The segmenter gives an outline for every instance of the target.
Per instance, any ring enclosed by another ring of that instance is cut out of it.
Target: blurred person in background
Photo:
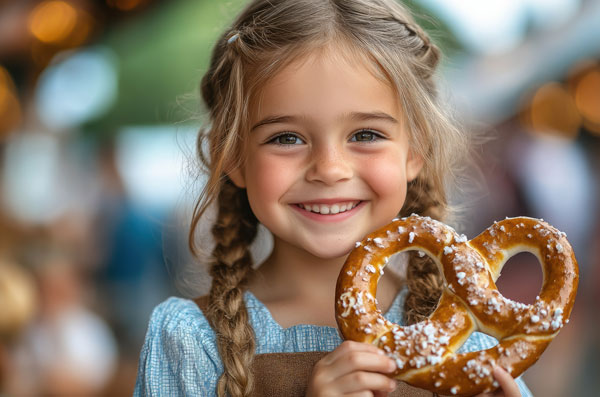
[[[88,304],[90,289],[79,266],[67,250],[48,241],[28,245],[25,257],[35,276],[39,292],[39,309],[37,315],[24,331],[19,345],[16,349],[17,359],[17,382],[27,395],[95,395],[100,393],[111,379],[116,368],[117,357],[118,353],[115,339],[104,320],[88,308]]]
[[[101,299],[100,304],[117,336],[120,352],[127,358],[135,358],[135,364],[145,335],[147,318],[153,307],[171,293],[169,277],[163,259],[162,240],[163,226],[162,215],[156,212],[148,213],[128,196],[117,164],[115,140],[107,139],[98,148],[98,169],[100,189],[93,215],[94,232],[92,236],[95,248],[99,255],[95,277]]]

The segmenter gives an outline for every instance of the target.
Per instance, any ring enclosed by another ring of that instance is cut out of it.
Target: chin
[[[334,249],[322,249],[325,247],[319,247],[316,249],[310,250],[311,253],[318,258],[331,260],[336,259],[345,259],[354,247],[354,243],[352,245],[344,249],[344,248],[337,247]]]

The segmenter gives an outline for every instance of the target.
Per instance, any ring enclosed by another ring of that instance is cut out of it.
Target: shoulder
[[[141,351],[135,395],[156,395],[187,394],[206,395],[207,391],[213,392],[216,381],[222,370],[222,366],[216,345],[215,335],[207,320],[194,302],[190,300],[172,297],[161,303],[154,309],[150,319],[144,344]]]
[[[198,353],[202,351],[211,355],[216,352],[215,334],[208,321],[194,301],[187,299],[175,297],[171,297],[160,304],[154,309],[150,319],[146,339],[148,342],[153,340],[170,349],[170,352],[181,351],[182,354],[189,354],[191,347],[193,352]]]
[[[176,297],[170,297],[155,307],[151,315],[149,325],[149,329],[156,328],[163,330],[165,332],[184,332],[189,330],[206,332],[211,330],[209,323],[194,301],[187,299]]]

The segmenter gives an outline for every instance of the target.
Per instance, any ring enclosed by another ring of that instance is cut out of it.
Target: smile
[[[297,205],[301,208],[307,211],[324,215],[332,214],[336,214],[348,211],[356,207],[361,201],[351,201],[349,202],[344,202],[336,203],[331,205],[318,203],[306,204],[301,203]]]

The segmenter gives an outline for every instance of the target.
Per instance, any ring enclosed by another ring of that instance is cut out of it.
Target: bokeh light
[[[2,142],[9,134],[21,121],[21,108],[13,80],[7,70],[0,65],[0,142]]]
[[[47,1],[39,4],[33,9],[30,15],[28,25],[31,32],[38,40],[47,43],[58,43],[66,39],[74,30],[77,24],[78,12],[72,5],[64,1]]]
[[[68,209],[70,204],[68,189],[64,180],[65,171],[62,166],[67,160],[57,140],[50,135],[46,134],[24,132],[11,139],[5,147],[3,168],[1,178],[1,186],[4,193],[3,202],[4,210],[13,215],[15,219],[36,224],[46,224],[56,219]]]
[[[575,81],[573,94],[576,106],[583,117],[585,126],[592,132],[600,135],[600,67],[597,66],[589,68],[579,77]]]
[[[581,117],[570,94],[562,84],[555,82],[550,82],[543,85],[536,90],[531,100],[529,109],[525,113],[524,123],[530,127],[533,131],[545,134],[559,135],[563,137],[572,139],[576,137],[582,122]]]
[[[97,46],[74,52],[70,51],[59,54],[56,61],[42,73],[39,79],[35,100],[40,118],[47,126],[57,131],[65,132],[69,129],[105,113],[116,100],[118,85],[118,60],[114,52],[105,47]]]

